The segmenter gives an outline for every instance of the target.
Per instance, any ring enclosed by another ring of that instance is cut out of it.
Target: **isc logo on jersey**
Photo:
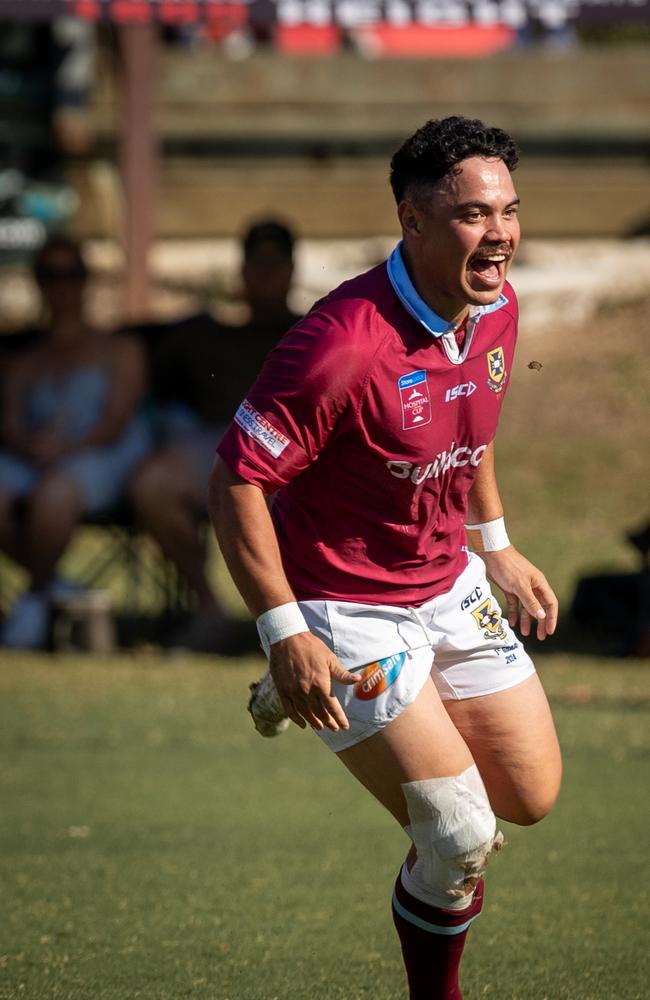
[[[476,390],[478,386],[470,380],[468,383],[463,383],[447,390],[444,397],[446,403],[463,396],[468,397],[472,395]]]
[[[364,667],[359,679],[356,684],[354,690],[355,696],[360,700],[366,701],[374,699],[384,692],[396,679],[401,671],[406,658],[406,653],[402,652],[371,663]]]

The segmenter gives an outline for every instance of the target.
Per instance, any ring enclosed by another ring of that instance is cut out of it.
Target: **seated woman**
[[[140,345],[130,337],[101,335],[84,320],[83,301],[87,272],[79,247],[68,238],[56,237],[46,243],[35,258],[34,273],[48,318],[41,339],[11,360],[5,372],[0,437],[0,547],[29,572],[30,584],[5,621],[0,636],[1,644],[16,647],[38,647],[45,642],[48,620],[48,594],[52,586],[57,562],[69,543],[74,528],[85,514],[107,510],[121,498],[128,478],[149,451],[151,442],[146,421],[135,415],[146,386],[146,362]]]

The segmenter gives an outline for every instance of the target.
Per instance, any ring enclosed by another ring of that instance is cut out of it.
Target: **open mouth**
[[[510,250],[506,251],[492,251],[488,253],[481,251],[477,252],[470,260],[468,264],[468,269],[477,282],[491,289],[499,285],[505,280],[506,264],[511,255]]]

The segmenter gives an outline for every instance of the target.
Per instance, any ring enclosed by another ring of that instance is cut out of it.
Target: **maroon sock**
[[[459,965],[469,925],[481,911],[483,899],[483,881],[478,881],[470,907],[459,911],[440,908],[424,903],[408,893],[402,884],[401,874],[396,881],[392,904],[394,922],[401,942],[402,952],[408,978],[410,1000],[462,1000],[458,979]]]

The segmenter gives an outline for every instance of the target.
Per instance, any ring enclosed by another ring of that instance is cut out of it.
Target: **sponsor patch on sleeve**
[[[286,447],[290,443],[289,439],[276,428],[245,399],[239,407],[235,415],[235,421],[246,433],[257,441],[272,455],[276,458],[280,456]]]

